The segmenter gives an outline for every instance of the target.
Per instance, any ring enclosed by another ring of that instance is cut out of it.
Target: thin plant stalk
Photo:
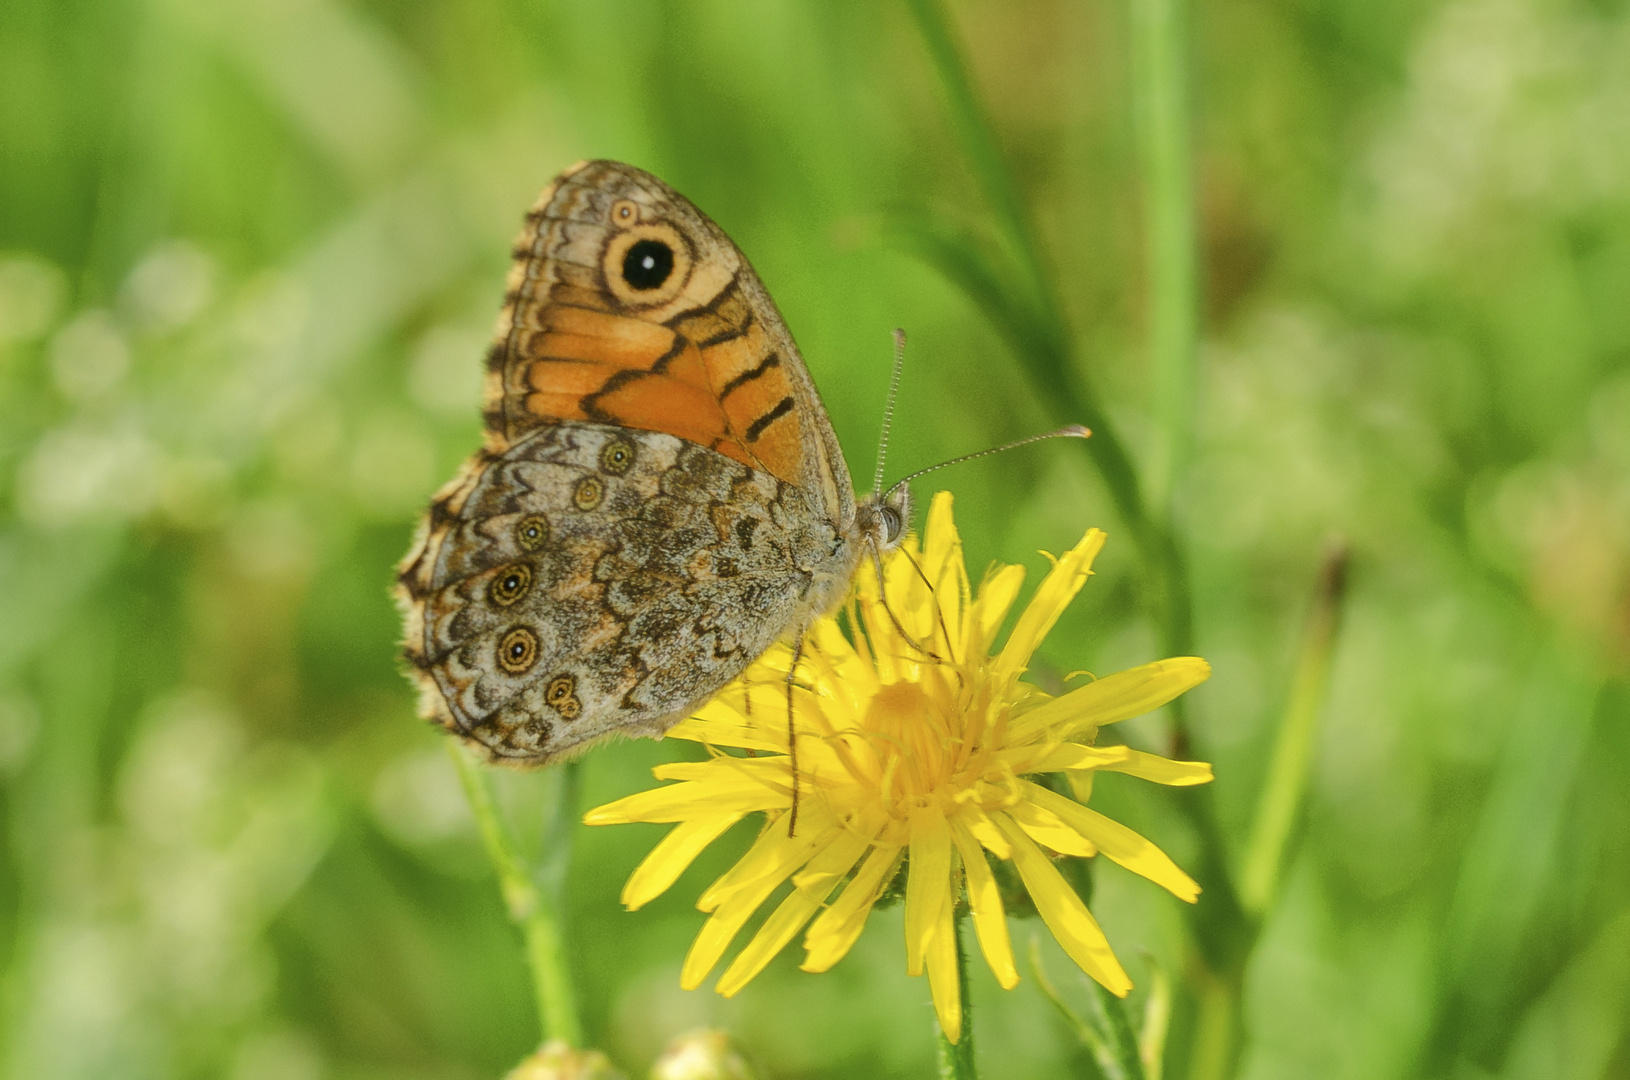
[[[1050,297],[1052,291],[1025,203],[997,143],[993,130],[967,76],[966,63],[939,0],[909,0],[925,43],[943,81],[949,101],[950,116],[969,159],[1022,267],[1028,284],[1038,297]]]
[[[1176,656],[1192,652],[1192,619],[1186,567],[1165,515],[1152,513],[1136,468],[1086,376],[1075,361],[1075,347],[1019,189],[976,94],[968,66],[939,0],[908,0],[928,52],[944,88],[951,121],[997,219],[1005,246],[1019,265],[1015,272],[994,267],[960,239],[926,227],[913,238],[928,257],[990,313],[1044,399],[1053,402],[1060,422],[1085,424],[1095,434],[1084,443],[1149,570],[1152,611],[1166,651]],[[1015,297],[1003,283],[1016,276],[1025,286],[1024,295]]]
[[[1146,1080],[1149,1075],[1139,1042],[1125,1013],[1125,1003],[1100,985],[1086,978],[1091,996],[1088,1013],[1085,1017],[1073,1010],[1050,978],[1042,961],[1039,936],[1033,936],[1030,943],[1030,961],[1033,974],[1042,993],[1052,1004],[1090,1054],[1105,1080]]]
[[[965,931],[966,914],[958,913],[953,920],[955,939],[956,967],[961,1017],[961,1033],[958,1043],[951,1043],[937,1023],[938,1066],[940,1080],[977,1080],[974,1051],[974,1041]]]
[[[1162,436],[1148,487],[1151,502],[1172,516],[1192,442],[1198,318],[1197,245],[1188,79],[1187,21],[1184,0],[1131,0],[1130,11],[1135,128],[1141,168],[1144,245],[1147,266],[1149,353],[1155,388],[1155,413]]]
[[[1247,847],[1240,879],[1241,899],[1248,913],[1259,920],[1268,912],[1277,894],[1287,851],[1304,802],[1318,716],[1326,699],[1332,658],[1344,600],[1348,554],[1344,547],[1335,549],[1325,560],[1316,595],[1304,628],[1298,661]]]
[[[1237,1072],[1243,1049],[1244,1027],[1242,999],[1245,964],[1263,923],[1278,896],[1284,867],[1289,861],[1304,805],[1318,717],[1324,705],[1345,601],[1349,552],[1339,544],[1325,558],[1302,634],[1295,671],[1253,824],[1240,876],[1240,902],[1244,924],[1234,948],[1223,963],[1209,962],[1196,980],[1197,1016],[1188,1076],[1192,1080],[1225,1080]]]
[[[574,1047],[582,1045],[582,1030],[566,957],[560,917],[563,906],[561,894],[566,859],[561,838],[547,844],[551,865],[536,877],[529,870],[511,831],[506,827],[495,800],[488,774],[455,739],[447,744],[495,872],[508,913],[522,933],[544,1041],[560,1040]],[[565,821],[574,784],[570,775],[563,775],[555,786],[556,804],[549,819],[554,832],[565,833],[557,824]]]

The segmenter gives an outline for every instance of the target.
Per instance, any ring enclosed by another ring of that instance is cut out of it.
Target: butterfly
[[[744,255],[709,218],[660,179],[626,164],[591,160],[568,169],[541,193],[519,237],[485,377],[483,446],[434,497],[397,577],[396,595],[404,616],[406,661],[419,690],[420,712],[499,762],[540,766],[612,735],[656,737],[690,714],[781,638],[799,642],[806,626],[841,603],[865,555],[880,556],[900,543],[910,515],[908,486],[857,498],[835,434],[791,333]]]

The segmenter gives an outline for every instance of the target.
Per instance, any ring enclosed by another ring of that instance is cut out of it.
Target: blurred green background
[[[555,171],[584,156],[617,157],[656,171],[716,218],[753,259],[797,335],[857,474],[869,477],[894,325],[911,332],[892,473],[1064,423],[975,303],[900,245],[893,223],[927,213],[980,228],[989,216],[916,25],[903,5],[855,0],[605,0],[0,0],[0,1058],[12,1077],[467,1078],[498,1076],[536,1043],[523,962],[439,735],[413,717],[387,587],[426,497],[478,443],[479,363],[522,212]],[[1322,554],[1337,539],[1353,549],[1352,580],[1283,889],[1245,962],[1243,1077],[1630,1078],[1630,3],[1610,0],[1199,0],[1191,30],[1204,298],[1194,458],[1178,504],[1195,597],[1196,647],[1217,673],[1190,697],[1194,755],[1214,762],[1223,859],[1238,866],[1286,699]],[[1085,374],[1141,467],[1155,441],[1126,8],[1119,2],[953,0],[949,15],[1037,230]],[[794,949],[733,1001],[676,986],[700,888],[728,863],[727,843],[648,909],[623,913],[616,892],[659,828],[578,829],[568,935],[591,1041],[638,1074],[671,1035],[702,1022],[728,1025],[774,1077],[930,1076],[934,1048],[927,985],[905,977],[899,909],[877,913],[854,953],[829,975],[800,975]],[[1052,672],[1119,669],[1159,655],[1139,553],[1080,446],[1056,442],[946,471],[972,562],[1041,562],[1097,524],[1112,534],[1094,579],[1046,647]],[[1094,908],[1141,989],[1156,965],[1178,984],[1168,1076],[1185,1076],[1200,977],[1182,904],[1110,865],[1097,872]],[[1093,1076],[1090,1060],[1029,978],[1005,994],[976,963],[974,1024],[987,1077]],[[1204,853],[1176,792],[1111,775],[1092,799],[1194,868]],[[696,749],[641,741],[597,749],[581,770],[585,808],[648,785],[650,766]],[[1163,748],[1169,720],[1151,716],[1116,734]],[[1081,996],[1060,953],[1043,949],[1054,979]],[[504,776],[517,803],[552,779]]]

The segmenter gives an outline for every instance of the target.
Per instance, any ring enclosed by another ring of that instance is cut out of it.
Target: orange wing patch
[[[514,391],[523,397],[525,412],[541,420],[587,420],[667,433],[704,445],[790,483],[800,483],[803,450],[791,384],[761,328],[750,320],[744,331],[714,338],[705,348],[676,329],[635,317],[553,302],[532,312],[537,328],[517,335]],[[696,314],[675,321],[687,331],[699,328]]]
[[[489,450],[500,453],[530,427],[559,420],[591,421],[671,434],[705,446],[797,486],[807,481],[806,419],[799,413],[797,385],[789,371],[801,364],[786,337],[769,333],[764,321],[780,322],[767,298],[755,305],[756,283],[744,290],[740,274],[752,272],[719,230],[670,191],[672,202],[630,177],[628,169],[596,163],[572,168],[538,199],[515,246],[506,304],[489,364],[488,402]],[[624,260],[641,241],[668,249],[671,276],[655,279],[660,288],[611,276],[626,271]]]

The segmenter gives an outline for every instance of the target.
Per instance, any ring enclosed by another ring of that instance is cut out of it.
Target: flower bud
[[[615,1069],[607,1057],[600,1051],[574,1048],[561,1040],[550,1040],[506,1075],[505,1080],[623,1080],[622,1074]]]
[[[750,1065],[725,1032],[711,1029],[699,1029],[676,1037],[653,1066],[650,1074],[651,1080],[757,1080],[758,1074]]]

